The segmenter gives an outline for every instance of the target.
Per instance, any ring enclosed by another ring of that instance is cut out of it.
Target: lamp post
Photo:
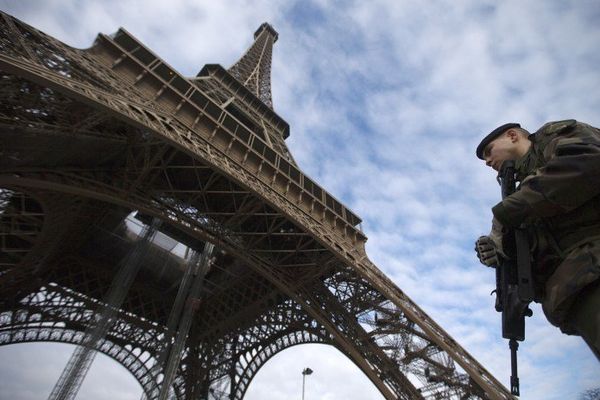
[[[302,372],[303,377],[302,392],[302,400],[304,400],[305,388],[305,379],[307,375],[311,375],[313,372],[313,370],[307,367]]]

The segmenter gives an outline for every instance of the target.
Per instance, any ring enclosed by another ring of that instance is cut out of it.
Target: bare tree
[[[600,400],[600,387],[596,387],[598,388],[589,389],[581,393],[579,397],[579,400]]]

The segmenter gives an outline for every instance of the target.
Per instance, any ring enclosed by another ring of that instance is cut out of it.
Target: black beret
[[[483,160],[483,152],[485,148],[488,144],[507,130],[513,128],[521,128],[520,124],[516,123],[509,123],[502,125],[495,129],[482,140],[476,149],[476,153],[477,157]]]

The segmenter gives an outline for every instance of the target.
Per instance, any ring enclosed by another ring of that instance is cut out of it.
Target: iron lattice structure
[[[158,398],[161,385],[158,375],[173,369],[169,396],[181,399],[227,398],[242,399],[254,375],[272,356],[291,346],[304,343],[325,343],[336,347],[364,372],[386,399],[471,398],[509,399],[510,393],[368,259],[358,217],[299,169],[284,143],[290,127],[272,108],[270,81],[271,52],[278,33],[268,24],[261,25],[249,50],[229,71],[218,65],[206,65],[195,78],[183,77],[124,29],[110,36],[100,34],[90,49],[74,49],[4,13],[0,19],[0,150],[0,345],[44,340],[84,345],[86,332],[94,323],[119,266],[139,241],[131,222],[147,226],[154,220],[161,221],[156,238],[143,251],[141,268],[117,309],[111,311],[110,324],[93,347],[120,362],[140,383],[147,398]],[[208,268],[202,273],[197,293],[181,297],[183,282],[193,263],[172,249],[176,244],[201,253],[208,243],[216,247]],[[191,322],[182,330],[179,315],[187,315]],[[177,357],[164,356],[179,345]]]

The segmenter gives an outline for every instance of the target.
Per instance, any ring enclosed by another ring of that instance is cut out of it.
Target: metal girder
[[[6,271],[18,265],[29,252],[36,242],[43,226],[44,214],[40,204],[32,197],[24,193],[11,191],[4,189],[0,189],[0,271]]]

